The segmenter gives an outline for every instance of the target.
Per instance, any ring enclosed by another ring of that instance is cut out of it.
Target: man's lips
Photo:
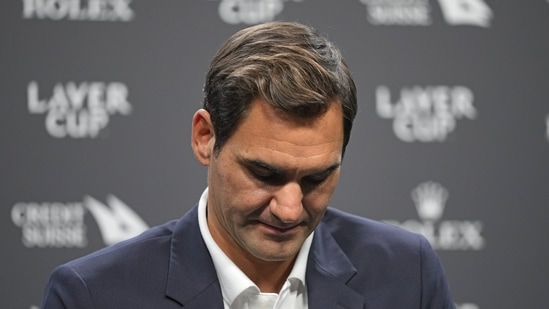
[[[299,225],[300,224],[287,225],[283,226],[279,225],[275,225],[260,221],[260,224],[269,230],[279,233],[286,233],[290,231],[295,230]]]

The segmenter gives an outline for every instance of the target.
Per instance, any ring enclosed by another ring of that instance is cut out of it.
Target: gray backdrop
[[[0,198],[2,234],[0,308],[33,308],[39,304],[48,275],[55,266],[182,215],[197,201],[206,184],[205,171],[192,157],[189,138],[192,113],[201,106],[203,80],[209,61],[217,48],[230,34],[249,25],[271,20],[299,21],[315,26],[341,47],[352,69],[358,87],[360,108],[344,163],[341,181],[332,202],[336,208],[390,223],[425,234],[437,250],[447,273],[459,309],[520,308],[547,308],[548,261],[549,141],[549,2],[545,0],[518,1],[468,0],[163,0],[10,0],[0,2],[0,113],[1,121]]]

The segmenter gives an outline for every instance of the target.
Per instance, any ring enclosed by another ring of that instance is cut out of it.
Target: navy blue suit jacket
[[[100,250],[60,266],[54,270],[46,287],[42,307],[47,309],[68,308],[86,309],[91,308],[182,308],[189,309],[223,309],[223,302],[219,282],[210,256],[201,236],[198,223],[197,206],[181,218],[151,229],[137,237]],[[306,281],[309,309],[353,308],[396,309],[402,308],[435,309],[454,308],[442,267],[436,255],[426,240],[420,236],[389,225],[351,215],[329,207],[323,219],[316,229],[307,264]]]

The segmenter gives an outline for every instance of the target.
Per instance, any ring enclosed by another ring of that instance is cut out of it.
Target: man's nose
[[[300,185],[295,182],[289,182],[279,187],[274,194],[272,201],[271,199],[270,207],[271,213],[279,219],[282,223],[289,224],[299,222],[302,216],[303,207],[302,203],[303,197],[303,193]]]

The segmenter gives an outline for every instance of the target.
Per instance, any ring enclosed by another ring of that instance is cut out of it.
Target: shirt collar
[[[214,240],[207,225],[206,213],[208,193],[208,188],[206,188],[200,199],[198,207],[198,215],[200,231],[214,264],[221,287],[224,301],[230,305],[242,293],[251,289],[259,293],[259,289],[232,261],[221,249]],[[296,260],[286,282],[283,287],[283,289],[295,286],[296,280],[305,288],[305,278],[308,254],[311,247],[314,231],[305,241],[297,256]]]

